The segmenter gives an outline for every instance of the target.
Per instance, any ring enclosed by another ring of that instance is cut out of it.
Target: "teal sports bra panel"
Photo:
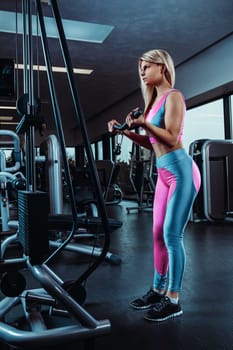
[[[165,105],[166,99],[169,94],[174,91],[178,91],[176,89],[172,89],[165,93],[154,107],[151,108],[146,116],[146,121],[150,122],[153,125],[160,128],[165,128],[165,119],[164,121],[165,115]],[[155,138],[155,137],[151,135],[150,134],[149,139],[152,144],[160,143],[161,141]],[[179,140],[181,141],[182,139],[184,123],[184,116],[179,136]]]

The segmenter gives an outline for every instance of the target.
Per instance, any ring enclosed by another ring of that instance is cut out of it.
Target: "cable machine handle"
[[[113,127],[114,129],[118,130],[123,131],[127,129],[134,129],[136,127],[130,128],[129,127],[129,125],[125,122],[124,124],[120,125],[115,124]],[[132,115],[134,119],[136,119],[140,117],[141,114],[142,116],[143,112],[141,109],[137,109],[139,110],[134,111]]]

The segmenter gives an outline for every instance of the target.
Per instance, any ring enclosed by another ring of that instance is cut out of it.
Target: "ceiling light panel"
[[[13,120],[13,116],[0,116],[0,121],[12,121]]]
[[[91,75],[90,74],[94,71],[90,69],[73,68],[73,72],[77,74]],[[67,71],[65,67],[61,67],[53,66],[52,69],[52,71],[60,73],[66,73]],[[46,71],[46,66],[40,65],[33,65],[33,70]],[[24,65],[22,64],[15,64],[15,69],[24,69]]]
[[[8,109],[14,110],[17,108],[14,106],[0,106],[0,110],[3,109],[3,110]]]
[[[1,122],[0,120],[0,125],[16,125],[19,123],[17,122]]]
[[[66,39],[96,43],[102,43],[109,35],[112,31],[114,27],[112,26],[93,23],[84,22],[64,19],[62,21],[66,38]],[[10,33],[16,33],[16,16],[15,12],[5,11],[0,11],[0,31]],[[54,18],[50,17],[44,17],[46,29],[47,36],[51,38],[58,38],[58,33],[56,25]],[[37,24],[36,17],[34,14],[32,17],[32,31],[33,35],[37,35]],[[22,13],[18,13],[17,17],[18,23],[18,32],[22,34]]]

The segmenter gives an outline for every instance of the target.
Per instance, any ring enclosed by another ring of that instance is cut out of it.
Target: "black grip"
[[[114,129],[122,131],[130,128],[129,127],[129,126],[126,122],[121,125],[117,125],[116,123],[113,127]],[[140,109],[139,109],[135,111],[134,111],[132,115],[133,118],[135,119],[139,118],[139,116],[144,112]]]

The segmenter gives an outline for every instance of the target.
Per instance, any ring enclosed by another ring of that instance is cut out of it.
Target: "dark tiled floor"
[[[99,337],[88,347],[92,349],[101,350],[107,349],[118,350],[130,349],[161,350],[233,350],[233,223],[223,223],[213,224],[205,222],[197,223],[189,223],[185,235],[185,243],[187,255],[187,260],[181,297],[181,302],[184,313],[182,317],[159,324],[146,322],[143,318],[144,312],[131,309],[128,305],[130,300],[143,294],[150,287],[153,274],[152,245],[151,229],[152,221],[151,211],[138,212],[133,210],[128,215],[125,208],[133,203],[123,202],[119,205],[106,207],[110,217],[122,220],[123,226],[111,234],[111,252],[120,256],[122,260],[121,265],[113,265],[106,261],[88,278],[85,287],[87,294],[85,302],[85,309],[94,317],[99,320],[108,319],[111,323],[111,330],[110,334]],[[79,276],[87,268],[87,258],[72,252],[64,252],[49,265],[61,279],[68,280]],[[71,350],[84,349],[84,341],[67,344],[61,347]],[[59,344],[53,347],[59,350]]]

